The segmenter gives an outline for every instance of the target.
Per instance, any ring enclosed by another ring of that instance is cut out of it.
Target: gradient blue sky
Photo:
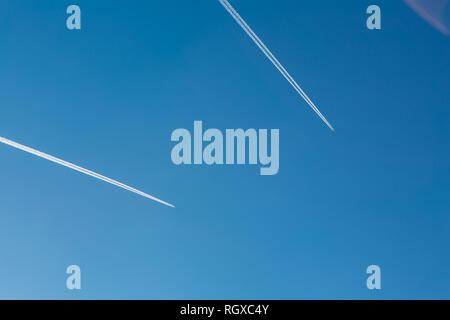
[[[109,176],[177,205],[172,209],[4,145],[0,145],[0,298],[63,299],[389,299],[450,298],[449,126],[450,38],[440,34],[401,1],[292,1],[288,0],[230,1],[296,79],[337,130],[333,134],[306,105],[216,0],[174,1],[20,0],[0,2],[0,135]],[[202,120],[205,128],[280,128],[280,173],[275,176],[260,176],[258,166],[175,166],[170,159],[172,131],[177,128],[192,128],[194,120]],[[365,268],[373,263],[382,266],[382,291],[370,292],[365,285]],[[382,31],[370,31],[365,27],[366,7],[376,3],[382,8]],[[65,288],[67,265],[78,264],[82,270],[82,291],[74,292]],[[82,8],[82,31],[66,30],[66,7],[76,3]]]

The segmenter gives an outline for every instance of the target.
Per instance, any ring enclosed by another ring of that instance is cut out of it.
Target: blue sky
[[[437,299],[450,298],[449,135],[450,39],[437,31],[401,1],[377,0],[382,12],[382,31],[370,31],[365,27],[366,9],[373,1],[230,1],[336,128],[335,134],[326,127],[231,18],[218,1],[81,1],[3,1],[0,5],[0,135],[129,184],[178,206],[172,209],[4,145],[0,146],[0,298],[57,299]],[[259,176],[259,166],[175,166],[170,159],[172,131],[178,128],[193,130],[193,120],[202,120],[204,128],[280,128],[280,172],[274,176]],[[72,3],[82,7],[82,31],[66,30],[66,7]],[[373,263],[382,269],[382,291],[373,292],[366,289],[366,268]],[[82,269],[82,291],[66,290],[66,268],[73,263]]]

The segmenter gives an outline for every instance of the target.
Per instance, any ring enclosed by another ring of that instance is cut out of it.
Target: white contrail
[[[0,142],[21,150],[61,165],[72,169],[82,173],[104,181],[137,194],[165,205],[171,207],[175,207],[170,204],[143,192],[111,179],[96,173],[73,164],[49,155],[28,147],[7,139],[0,136]]]
[[[300,95],[316,113],[333,132],[335,130],[331,125],[305,93],[301,88],[276,58],[260,39],[247,24],[242,18],[235,10],[227,0],[219,0],[224,7],[236,21],[250,37],[269,59]]]

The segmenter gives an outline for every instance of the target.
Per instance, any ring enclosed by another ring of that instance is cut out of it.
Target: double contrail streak
[[[175,207],[170,204],[143,192],[121,183],[96,173],[73,164],[49,155],[28,147],[7,139],[0,136],[0,142],[21,150],[56,163],[74,170],[93,177],[109,183],[142,196],[155,201],[170,207]]]
[[[236,21],[250,37],[255,43],[275,66],[280,72],[299,94],[315,112],[332,131],[334,131],[334,129],[331,125],[305,93],[301,88],[265,45],[247,24],[242,18],[235,10],[227,0],[219,0],[224,7]]]

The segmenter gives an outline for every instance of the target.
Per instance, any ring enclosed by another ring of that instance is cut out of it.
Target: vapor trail
[[[28,147],[7,139],[0,136],[0,142],[21,150],[61,165],[82,173],[104,181],[147,198],[153,200],[170,207],[175,207],[170,204],[143,192],[121,183],[96,173],[73,164],[49,155]]]
[[[224,7],[236,21],[250,37],[266,56],[275,66],[291,85],[315,112],[332,131],[335,131],[331,125],[305,93],[301,88],[286,70],[271,52],[235,10],[227,0],[219,0]]]

